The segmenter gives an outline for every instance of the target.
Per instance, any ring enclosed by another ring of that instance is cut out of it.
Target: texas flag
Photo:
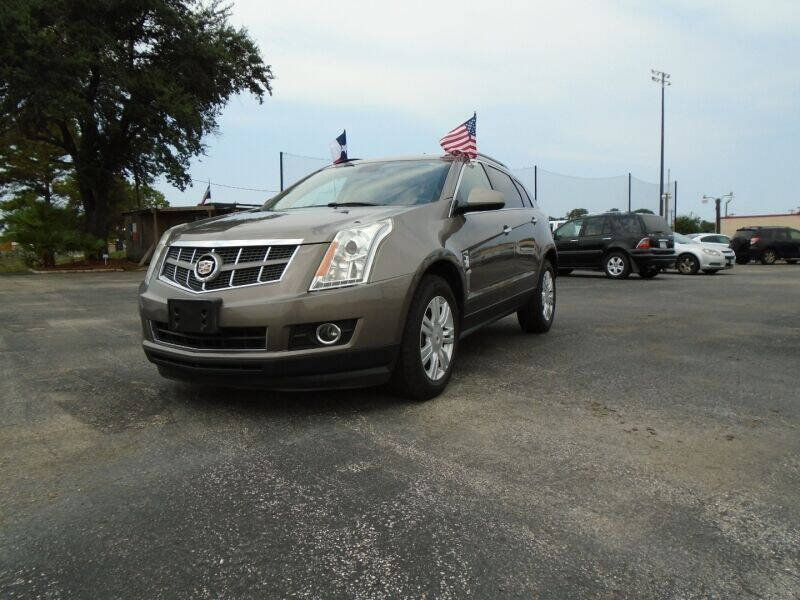
[[[330,148],[333,164],[337,164],[347,160],[346,130],[342,130],[344,131],[330,144]]]

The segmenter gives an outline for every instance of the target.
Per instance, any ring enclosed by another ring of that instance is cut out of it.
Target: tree
[[[56,253],[75,251],[97,251],[102,246],[102,242],[83,232],[81,217],[75,210],[54,197],[47,201],[43,200],[30,190],[15,195],[10,199],[0,202],[0,210],[5,213],[3,218],[5,227],[0,239],[17,242],[24,250],[28,264],[38,263],[47,266],[53,266]]]
[[[589,210],[582,208],[577,208],[570,210],[567,214],[567,220],[573,219],[589,214]]]
[[[272,68],[264,63],[256,45],[246,31],[229,25],[230,9],[215,0],[208,4],[195,0],[129,0],[125,2],[96,2],[92,0],[22,0],[0,7],[0,131],[16,128],[30,140],[47,143],[70,156],[88,233],[106,240],[113,211],[112,188],[120,176],[148,184],[161,175],[182,190],[191,181],[187,171],[191,158],[204,152],[203,136],[216,131],[219,114],[231,96],[248,90],[261,103],[265,93],[271,93]]]
[[[691,213],[688,215],[682,215],[677,217],[673,225],[674,231],[684,234],[697,233],[706,233],[715,232],[716,228],[715,223],[703,220],[698,216]]]
[[[647,214],[655,214],[652,210],[645,208],[640,208],[633,211],[634,213]]]
[[[44,200],[48,204],[52,202],[53,188],[65,176],[70,165],[65,159],[64,152],[51,145],[39,142],[33,142],[22,137],[13,129],[0,136],[0,195],[4,195],[31,192]]]
[[[169,204],[162,193],[149,185],[141,185],[137,191],[135,186],[122,177],[116,177],[111,185],[109,193],[109,203],[111,208],[109,216],[109,232],[112,236],[120,237],[120,231],[123,225],[123,213],[139,209],[166,208]],[[80,193],[77,182],[74,177],[69,177],[55,186],[55,190],[58,195],[65,198],[69,206],[81,212],[81,202]]]

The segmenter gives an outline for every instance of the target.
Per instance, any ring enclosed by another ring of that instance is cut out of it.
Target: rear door
[[[579,237],[585,218],[579,218],[567,222],[556,229],[553,235],[557,250],[559,267],[573,268],[578,264],[579,250]]]
[[[773,229],[773,241],[771,245],[773,246],[781,258],[791,258],[796,256],[795,249],[795,245],[791,239],[788,228]]]
[[[674,244],[672,230],[664,218],[658,215],[644,214],[638,214],[644,226],[645,233],[650,239],[650,246],[656,254],[660,251],[672,251]]]
[[[587,267],[594,267],[599,266],[606,247],[612,239],[612,233],[610,219],[605,216],[597,216],[595,217],[588,217],[585,222],[579,238],[579,245],[576,260],[576,265]]]
[[[791,246],[791,252],[794,253],[790,255],[791,257],[800,258],[800,231],[793,229],[789,228],[788,233],[790,238]]]

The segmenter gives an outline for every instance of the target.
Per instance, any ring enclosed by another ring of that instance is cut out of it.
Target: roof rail
[[[506,165],[502,162],[486,154],[482,153],[477,153],[478,156],[487,159],[500,165],[508,169],[507,165]]]

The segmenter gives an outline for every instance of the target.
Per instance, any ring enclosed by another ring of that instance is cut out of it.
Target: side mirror
[[[505,201],[503,193],[495,190],[479,189],[473,189],[470,192],[465,205],[460,206],[461,212],[465,212],[502,209],[505,205]]]

